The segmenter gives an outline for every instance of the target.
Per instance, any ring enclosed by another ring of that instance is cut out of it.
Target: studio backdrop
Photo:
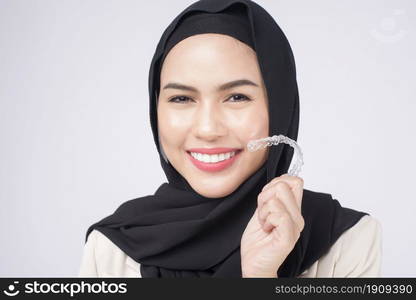
[[[89,225],[110,214],[124,201],[153,193],[166,179],[155,150],[148,112],[148,71],[156,45],[163,31],[175,16],[193,1],[134,1],[0,0],[0,202],[0,234],[2,241],[0,255],[0,277],[32,277],[76,276],[80,265],[86,230]],[[296,61],[300,106],[300,117],[298,141],[304,153],[304,165],[301,173],[306,189],[330,193],[345,206],[370,213],[381,222],[383,233],[382,277],[416,276],[416,263],[413,258],[416,241],[415,197],[413,192],[416,145],[414,134],[416,110],[414,80],[416,44],[416,3],[410,0],[388,1],[367,0],[363,1],[275,1],[257,0],[273,16],[288,38]]]

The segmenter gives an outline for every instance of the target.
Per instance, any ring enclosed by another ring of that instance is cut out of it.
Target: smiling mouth
[[[187,153],[197,160],[204,163],[216,163],[224,161],[229,159],[236,155],[243,150],[241,149],[235,149],[237,150],[227,152],[212,154],[203,153],[199,152],[195,152],[187,151]]]
[[[239,149],[234,151],[224,153],[209,155],[198,152],[194,152],[186,151],[190,160],[198,169],[209,172],[218,172],[230,167],[240,156],[240,153],[244,150]]]

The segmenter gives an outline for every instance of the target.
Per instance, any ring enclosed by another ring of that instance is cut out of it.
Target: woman
[[[154,194],[124,202],[113,214],[90,226],[87,231],[86,242],[79,276],[107,277],[380,277],[381,257],[381,226],[378,220],[366,213],[343,207],[330,194],[315,192],[303,188],[303,181],[300,177],[286,175],[294,152],[290,146],[282,144],[254,152],[248,152],[246,146],[249,140],[282,134],[296,140],[299,121],[299,102],[294,59],[286,37],[270,15],[256,3],[248,0],[202,0],[192,4],[176,17],[162,35],[151,64],[149,77],[150,115],[154,139],[168,183],[162,184]]]

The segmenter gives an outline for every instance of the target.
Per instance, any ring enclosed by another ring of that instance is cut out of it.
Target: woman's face
[[[187,181],[194,190],[201,195],[210,198],[217,198],[225,196],[233,192],[266,161],[269,147],[249,153],[246,146],[250,140],[267,137],[269,122],[267,93],[262,78],[255,52],[247,45],[227,35],[209,33],[191,36],[176,44],[167,55],[162,66],[160,84],[161,89],[158,100],[158,126],[160,143],[170,163]]]

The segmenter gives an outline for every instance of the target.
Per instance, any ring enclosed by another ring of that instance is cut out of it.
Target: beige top
[[[382,228],[380,222],[375,218],[366,214],[353,226],[344,232],[331,247],[328,252],[324,255],[298,277],[304,278],[311,277],[381,277],[382,241]],[[104,235],[100,231],[92,230],[84,247],[82,260],[78,276],[83,277],[141,277],[140,270],[140,264],[128,256],[123,251]]]

